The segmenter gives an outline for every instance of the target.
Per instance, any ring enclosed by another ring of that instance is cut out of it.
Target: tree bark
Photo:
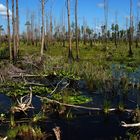
[[[45,2],[46,1],[42,0],[42,33],[41,46],[41,58],[43,56],[44,46],[44,8]]]
[[[67,7],[68,21],[68,31],[69,45],[68,58],[69,63],[72,63],[73,59],[72,48],[72,43],[71,39],[72,41],[71,37],[71,33],[70,20],[70,0],[67,0]]]
[[[78,27],[77,29],[78,23],[77,15],[78,5],[78,0],[75,0],[75,28],[76,42],[76,60],[79,60],[79,47],[78,44],[79,46],[78,41]]]
[[[104,47],[105,51],[107,48],[107,33],[108,19],[108,0],[104,0],[104,12],[105,24],[104,35],[105,47],[104,45],[105,49]]]
[[[129,31],[130,29],[129,34],[129,50],[128,54],[130,57],[133,56],[132,47],[132,42],[133,38],[132,40],[133,36],[133,23],[132,10],[132,0],[130,0],[130,27]]]
[[[20,51],[19,50],[19,11],[18,4],[18,0],[16,0],[16,52]]]
[[[9,0],[6,0],[7,14],[7,22],[8,36],[8,41],[9,53],[10,57],[9,55],[10,58],[10,61],[12,61],[12,53],[11,40],[10,26],[9,10]]]
[[[12,19],[13,33],[13,59],[15,60],[17,56],[17,54],[16,49],[17,51],[16,46],[15,33],[15,18],[14,14],[15,12],[14,8],[15,8],[14,0],[12,0]]]

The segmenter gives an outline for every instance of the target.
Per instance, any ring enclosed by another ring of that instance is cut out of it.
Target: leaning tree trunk
[[[19,50],[19,11],[18,4],[18,0],[16,0],[16,43],[17,49],[16,47],[17,51],[16,49],[17,53]]]
[[[76,59],[79,60],[79,52],[78,39],[78,27],[77,29],[78,24],[77,21],[78,23],[77,15],[77,11],[78,7],[77,9],[78,5],[78,0],[75,0],[75,27],[76,41]]]
[[[12,19],[13,33],[13,59],[15,60],[17,57],[17,50],[16,46],[15,33],[15,18],[14,14],[15,10],[14,9],[15,5],[14,4],[14,0],[12,0]]]
[[[42,59],[44,48],[44,36],[45,38],[44,33],[44,8],[45,2],[46,1],[42,0],[42,32],[41,45],[41,57]]]
[[[10,26],[9,10],[9,0],[6,0],[7,14],[7,22],[8,36],[8,45],[9,49],[10,61],[12,61],[12,53],[11,40]]]
[[[68,31],[69,43],[69,47],[68,56],[68,60],[71,64],[73,60],[72,49],[72,44],[71,40],[72,40],[71,36],[71,32],[70,21],[70,0],[67,0],[67,7],[68,21]]]

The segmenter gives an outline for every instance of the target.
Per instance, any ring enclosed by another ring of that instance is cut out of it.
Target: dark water
[[[114,77],[117,79],[119,79],[124,76],[128,78],[131,83],[138,84],[140,83],[140,67],[136,68],[134,68],[134,69],[130,67],[131,68],[127,68],[127,66],[125,65],[121,65],[115,64],[117,65],[113,64],[111,67],[112,71],[113,78]]]
[[[123,77],[127,78],[128,82],[128,83],[132,85],[131,89],[129,89],[128,94],[128,98],[129,102],[130,100],[138,106],[140,106],[140,67],[137,67],[139,68],[133,70],[133,67],[131,70],[131,66],[129,71],[126,67],[126,65],[114,65],[116,64],[112,65],[112,76],[116,78],[118,81]]]
[[[115,112],[109,113],[109,115],[105,115],[104,113],[96,111],[82,110],[77,109],[73,109],[71,110],[74,115],[74,116],[71,120],[67,120],[58,116],[54,116],[53,118],[49,117],[49,119],[44,121],[40,121],[37,125],[41,128],[43,132],[47,132],[52,131],[52,130],[55,126],[59,126],[61,128],[62,136],[62,140],[113,140],[116,138],[125,139],[129,139],[126,133],[130,130],[120,126],[121,121],[130,122],[132,121],[131,114],[126,112],[121,113]],[[94,93],[83,87],[86,87],[86,83],[83,81],[79,81],[77,85],[79,86],[79,89],[84,95],[92,98],[92,102],[83,105],[86,106],[95,107],[99,108],[103,108],[105,97],[104,95],[97,91]],[[116,70],[116,66],[112,66],[113,71],[112,74],[116,79],[120,79],[120,77],[124,76],[128,77],[130,82],[133,83],[138,84],[140,79],[140,70],[134,72],[128,73],[122,68]],[[140,91],[136,88],[133,88],[129,90],[127,99],[124,102],[126,108],[129,109],[134,109],[139,105],[140,105],[138,100],[140,95]],[[0,94],[0,113],[6,113],[9,111],[12,104],[12,100],[4,94]],[[32,116],[33,113],[37,113],[40,111],[41,107],[41,102],[38,97],[33,97],[32,104],[35,108],[35,109],[28,113]],[[114,108],[118,107],[118,104],[120,100],[120,95],[116,94],[115,97],[110,100],[110,108]],[[6,135],[9,125],[4,123],[0,125],[0,134]],[[59,81],[55,76],[55,80],[52,79],[51,81],[56,84],[56,80]],[[41,79],[41,83],[44,84],[46,77],[42,81]],[[22,119],[20,115],[16,118],[18,119]],[[50,83],[50,79],[49,81],[48,79],[46,83]],[[37,82],[38,83],[40,82],[40,78]],[[33,81],[29,79],[30,83],[31,82]]]

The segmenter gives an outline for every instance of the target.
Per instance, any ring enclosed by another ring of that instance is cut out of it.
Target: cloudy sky
[[[97,29],[100,28],[100,25],[103,24],[104,20],[103,0],[79,0],[78,13],[79,24],[82,25],[84,19],[90,27],[94,28],[96,27]],[[131,0],[108,0],[109,2],[109,12],[108,21],[109,25],[115,22],[115,13],[117,13],[118,17],[118,22],[122,28],[125,27],[125,22],[126,18],[129,14],[129,1]],[[40,19],[41,17],[41,7],[40,0],[19,0],[20,23],[20,31],[22,32],[25,28],[25,23],[27,19],[31,13],[35,12],[36,20],[38,20],[40,15]],[[65,0],[47,0],[50,2],[46,3],[46,9],[45,7],[46,13],[49,13],[52,1],[53,1],[53,6],[52,10],[53,14],[53,18],[54,18],[59,22],[60,22],[62,10],[66,12]],[[0,25],[2,24],[4,27],[5,29],[6,25],[6,17],[5,19],[6,13],[6,9],[5,4],[6,6],[6,0],[1,0],[0,3]],[[137,5],[139,5],[140,7],[140,0],[133,0],[133,12],[136,18],[137,9]],[[76,0],[71,0],[71,18],[73,22],[74,20],[74,1]],[[12,14],[11,11],[11,0],[9,0],[9,9],[10,15]]]

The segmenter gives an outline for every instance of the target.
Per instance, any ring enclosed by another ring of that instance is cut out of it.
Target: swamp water
[[[73,108],[69,108],[69,114],[72,114],[70,118],[60,117],[56,112],[49,114],[45,120],[43,119],[35,123],[30,121],[34,114],[38,114],[42,108],[42,103],[39,98],[33,96],[32,104],[35,109],[31,109],[27,113],[29,114],[19,113],[15,113],[15,119],[18,125],[17,126],[22,124],[26,124],[33,127],[36,126],[42,130],[43,134],[52,135],[49,137],[44,136],[44,139],[48,140],[51,139],[56,139],[56,138],[52,129],[57,126],[59,126],[61,131],[61,136],[62,140],[106,140],[125,139],[129,139],[128,132],[134,131],[127,128],[121,127],[121,121],[132,122],[132,117],[131,113],[127,112],[114,111],[109,113],[107,113],[100,111],[95,111],[83,109]],[[127,98],[123,99],[123,97],[120,92],[122,90],[118,89],[117,90],[118,93],[110,97],[103,94],[101,90],[94,92],[88,91],[85,81],[76,81],[73,87],[78,85],[78,89],[81,95],[89,97],[91,99],[90,102],[82,104],[80,105],[82,106],[98,108],[118,108],[118,105],[121,101],[123,108],[129,109],[136,109],[139,105],[140,92],[135,85],[139,85],[140,75],[140,71],[128,73],[122,68],[117,70],[116,66],[112,66],[113,71],[112,74],[118,81],[121,77],[127,77],[131,84],[131,88],[127,89],[128,93]],[[1,114],[6,114],[7,117],[9,117],[9,111],[13,102],[11,98],[3,94],[0,94],[0,108]],[[25,79],[30,82],[41,84],[45,82],[45,84],[54,85],[59,82],[59,78],[53,77],[54,79],[49,80],[45,77],[46,78],[37,78],[37,80],[33,78],[29,78]],[[0,134],[2,137],[6,136],[8,131],[12,128],[9,127],[9,121],[7,118],[6,121],[1,121],[0,130]],[[22,139],[21,138],[14,138],[16,139]],[[118,86],[118,84],[116,88],[120,87]],[[31,140],[31,136],[29,139]],[[76,89],[77,91],[77,86]],[[106,105],[105,103],[106,100]],[[138,138],[139,140],[139,135]],[[40,138],[35,138],[38,139]]]

